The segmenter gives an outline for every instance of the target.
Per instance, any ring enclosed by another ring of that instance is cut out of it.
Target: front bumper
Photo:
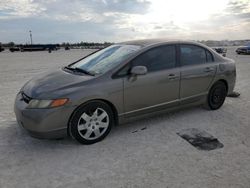
[[[22,98],[21,94],[18,94],[15,100],[14,110],[18,124],[28,131],[29,134],[34,137],[41,138],[53,139],[54,138],[61,138],[67,136],[67,127],[68,121],[74,109],[73,107],[69,106],[65,106],[56,108],[44,109],[27,109],[27,105],[28,105],[24,100],[23,102]]]

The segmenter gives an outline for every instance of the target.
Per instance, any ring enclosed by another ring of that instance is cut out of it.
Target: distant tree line
[[[64,47],[68,47],[66,46],[71,47],[90,47],[99,46],[103,46],[105,47],[110,45],[114,43],[108,42],[101,43],[91,42],[84,42],[83,41],[76,43],[72,43],[64,42],[59,46]]]
[[[76,49],[102,49],[114,43],[106,42],[102,43],[90,42],[85,42],[81,41],[83,42],[74,43],[64,42],[60,44],[20,44],[16,44],[13,42],[5,43],[1,43],[0,41],[0,52],[4,51],[6,49],[10,49],[8,50],[12,52],[19,51],[42,51],[47,50],[50,52],[54,50],[59,50],[57,49],[64,48],[65,50]]]
[[[104,48],[114,43],[108,42],[101,43],[93,42],[85,42],[81,41],[81,42],[74,43],[64,42],[60,44],[59,43],[55,44],[34,44],[37,45],[53,45],[58,47],[67,48]],[[219,41],[215,40],[200,40],[197,42],[199,42],[212,47],[219,46],[241,46],[250,45],[250,39],[247,39],[243,40],[223,40]],[[28,44],[16,44],[13,42],[5,43],[1,43],[0,41],[0,50],[6,48],[20,47],[30,45]]]
[[[248,46],[250,43],[250,39],[247,39],[243,40],[223,40],[219,41],[215,40],[201,40],[196,42],[199,42],[208,46],[212,47],[227,46]]]
[[[83,42],[74,43],[64,42],[60,44],[59,43],[55,44],[34,44],[37,45],[55,45],[59,47],[90,47],[101,46],[105,47],[110,45],[114,43],[106,42],[102,43],[90,42],[85,42],[81,41]],[[1,43],[0,41],[0,46],[3,47],[9,48],[13,47],[17,47],[29,45],[30,44],[16,44],[13,42],[5,43]]]

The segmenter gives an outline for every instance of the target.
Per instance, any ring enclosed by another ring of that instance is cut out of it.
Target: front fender
[[[81,89],[75,91],[70,94],[70,101],[71,99],[73,107],[78,107],[78,106],[87,102],[91,100],[95,100],[99,99],[100,100],[104,100],[110,102],[116,109],[118,114],[123,113],[123,84],[122,79],[113,79],[115,80],[106,81],[94,84],[92,84]]]

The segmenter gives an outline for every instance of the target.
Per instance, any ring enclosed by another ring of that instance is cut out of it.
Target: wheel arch
[[[71,114],[67,124],[67,132],[69,136],[70,134],[69,129],[71,121],[72,118],[75,112],[84,105],[90,102],[96,101],[100,101],[106,103],[111,109],[114,114],[114,117],[115,125],[118,125],[119,124],[118,113],[118,112],[114,104],[109,101],[105,99],[96,98],[98,99],[93,99],[86,101],[83,103],[77,106]]]
[[[227,92],[228,92],[229,86],[227,80],[223,78],[217,78],[219,79],[215,79],[209,87],[208,92],[209,92],[214,85],[219,82],[221,82],[225,84]]]
[[[227,92],[228,92],[228,86],[229,88],[228,83],[225,79],[220,79],[218,80],[214,83],[214,84],[218,82],[223,82],[225,84]]]

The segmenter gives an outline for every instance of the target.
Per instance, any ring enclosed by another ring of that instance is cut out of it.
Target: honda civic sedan
[[[222,106],[227,95],[232,93],[235,85],[236,73],[235,64],[233,60],[225,58],[206,46],[195,42],[183,41],[153,40],[140,40],[120,43],[115,44],[87,56],[65,67],[38,76],[27,82],[16,96],[15,105],[15,111],[17,122],[33,136],[40,138],[60,138],[68,135],[83,144],[92,144],[102,140],[107,136],[113,126],[147,116],[191,106],[196,105],[204,105],[207,109],[216,110]]]

